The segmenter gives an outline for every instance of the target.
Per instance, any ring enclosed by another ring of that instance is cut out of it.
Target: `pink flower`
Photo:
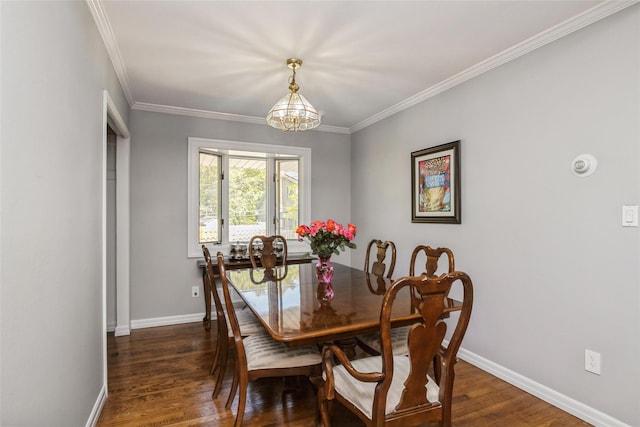
[[[355,244],[350,241],[355,238],[356,232],[356,226],[352,224],[348,224],[346,228],[341,224],[332,219],[328,219],[326,222],[316,220],[311,222],[310,225],[300,225],[296,230],[300,241],[304,236],[308,239],[313,253],[319,256],[328,258],[333,254],[337,254],[346,247],[352,248],[356,248]]]

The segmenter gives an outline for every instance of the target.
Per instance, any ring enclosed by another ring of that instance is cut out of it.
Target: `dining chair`
[[[387,241],[383,242],[378,239],[372,239],[367,246],[364,269],[366,273],[370,273],[376,276],[376,285],[375,290],[372,284],[371,278],[367,275],[367,286],[372,293],[380,295],[384,294],[386,287],[385,281],[380,278],[384,277],[391,279],[395,268],[396,258],[396,247],[393,241]],[[370,261],[370,256],[373,248],[376,248],[376,259],[372,264]],[[385,261],[389,248],[391,252],[389,268],[387,268]]]
[[[233,339],[236,357],[236,369],[230,393],[225,408],[229,410],[239,388],[239,397],[235,423],[236,427],[242,425],[246,403],[248,383],[264,377],[293,377],[297,376],[318,377],[321,372],[321,354],[315,346],[308,346],[289,348],[284,344],[275,340],[265,332],[245,337],[241,333],[235,308],[233,306],[222,254],[217,254],[222,289],[228,312],[229,323],[233,332]]]
[[[418,245],[412,252],[409,270],[409,276],[415,277],[422,274],[431,278],[435,277],[439,271],[439,261],[445,254],[448,262],[448,268],[445,272],[450,273],[455,271],[455,262],[453,252],[447,248],[434,248],[424,245]],[[409,331],[409,327],[401,327],[392,329],[391,336],[393,346],[394,354],[401,355],[407,355],[408,351],[406,338]],[[381,348],[380,335],[376,333],[361,335],[357,338],[359,346],[369,354],[380,354]],[[416,262],[422,259],[423,255],[425,259],[425,271],[416,274]],[[446,305],[450,308],[456,304],[452,299],[446,296],[445,301]],[[418,306],[414,298],[411,304],[416,310]]]
[[[280,235],[264,236],[260,235],[252,236],[249,242],[249,255],[253,268],[258,268],[257,258],[259,257],[261,266],[265,268],[275,268],[278,263],[278,254],[280,251],[281,264],[286,265],[287,256],[288,252],[286,239]],[[259,242],[261,242],[262,249],[258,250],[253,244]],[[281,244],[281,250],[276,247]]]
[[[422,276],[416,277],[403,277],[393,282],[385,294],[380,313],[381,354],[351,361],[341,349],[333,343],[323,347],[323,374],[318,386],[318,401],[322,426],[329,427],[331,419],[331,402],[337,400],[347,409],[355,414],[368,426],[409,426],[434,423],[444,426],[451,426],[451,409],[455,371],[456,356],[469,323],[473,302],[473,288],[471,278],[464,272],[453,272],[437,277]],[[397,294],[405,288],[413,292],[421,304],[420,319],[410,327],[408,338],[409,358],[393,354],[391,335],[391,315],[394,302],[402,296]],[[464,297],[457,321],[448,325],[442,318],[446,308],[444,302],[452,285],[461,282]],[[435,380],[430,374],[430,364],[437,354],[441,364],[441,376]],[[454,327],[448,342],[444,341],[448,326]]]
[[[227,312],[220,298],[216,284],[215,277],[215,271],[211,259],[210,252],[206,246],[202,245],[203,253],[206,265],[206,272],[214,302],[216,313],[216,323],[217,327],[216,340],[216,344],[209,373],[216,376],[214,389],[212,393],[212,399],[217,398],[226,372],[230,342],[233,337],[233,333],[229,327],[229,322]],[[262,332],[263,328],[253,314],[248,310],[239,310],[237,316],[243,336],[247,336]]]
[[[366,281],[369,291],[377,295],[383,295],[386,291],[386,282],[383,278],[391,279],[395,268],[396,258],[396,247],[393,241],[387,241],[383,242],[378,239],[373,239],[367,244],[364,269],[365,273],[371,273],[366,275]],[[380,353],[369,345],[368,342],[379,340],[377,333],[372,333],[364,335],[357,336],[356,341],[357,345],[369,354],[378,354]],[[389,249],[390,251],[390,263],[387,269],[385,262]],[[375,247],[376,260],[371,263],[371,253]],[[373,284],[375,278],[375,286]]]
[[[419,245],[413,250],[410,261],[409,272],[409,276],[415,276],[421,274],[425,274],[430,277],[435,276],[439,269],[438,270],[440,258],[444,255],[446,255],[448,263],[448,268],[447,272],[455,271],[455,261],[453,252],[448,248],[432,248],[431,246]],[[416,274],[416,263],[423,255],[425,258],[425,272]]]

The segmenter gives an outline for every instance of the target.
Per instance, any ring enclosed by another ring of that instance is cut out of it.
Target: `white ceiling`
[[[208,1],[131,1],[87,0],[93,13],[129,102],[133,108],[257,123],[264,123],[264,117],[273,104],[287,92],[290,71],[284,61],[290,57],[301,57],[305,63],[296,73],[301,92],[323,115],[320,130],[349,133],[361,129],[381,119],[622,9],[636,1],[538,0],[515,1]]]

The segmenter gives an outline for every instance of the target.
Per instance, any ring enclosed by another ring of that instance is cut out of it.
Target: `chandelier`
[[[320,115],[315,109],[302,95],[298,93],[299,87],[295,80],[296,71],[302,64],[302,60],[297,58],[289,58],[286,62],[287,65],[293,72],[289,80],[289,88],[290,92],[280,99],[271,109],[266,116],[266,120],[269,125],[275,128],[286,131],[299,131],[310,130],[320,125]]]

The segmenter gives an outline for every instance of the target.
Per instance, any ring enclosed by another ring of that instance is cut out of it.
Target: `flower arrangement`
[[[306,237],[309,241],[312,252],[322,258],[328,259],[333,254],[339,254],[340,250],[344,251],[346,247],[355,249],[357,245],[351,242],[355,237],[357,229],[355,225],[349,223],[346,227],[329,218],[326,222],[322,221],[314,221],[309,225],[301,225],[295,230],[298,235],[298,240],[301,241]]]

